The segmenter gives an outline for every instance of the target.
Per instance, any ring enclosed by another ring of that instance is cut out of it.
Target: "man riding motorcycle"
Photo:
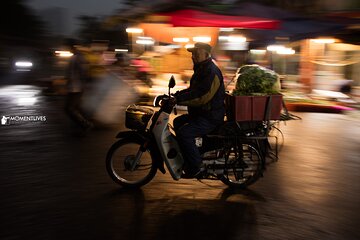
[[[223,78],[221,71],[212,60],[211,55],[211,46],[205,43],[195,43],[193,48],[187,50],[192,53],[192,58],[194,65],[194,73],[191,78],[189,88],[180,91],[175,94],[177,104],[181,105],[188,106],[188,113],[175,118],[173,123],[177,138],[185,161],[183,178],[187,178],[200,177],[203,170],[201,163],[201,155],[195,143],[195,138],[204,135],[208,134],[214,130],[217,126],[223,123],[225,112],[225,107],[224,103],[225,93]]]

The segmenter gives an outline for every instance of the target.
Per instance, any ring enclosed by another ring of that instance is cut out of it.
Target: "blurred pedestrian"
[[[352,86],[351,87],[351,83],[352,82],[348,81],[344,83],[343,83],[340,85],[340,89],[339,89],[341,93],[348,94],[352,93],[351,92]]]
[[[137,57],[131,61],[131,65],[136,68],[136,77],[141,80],[150,87],[152,87],[152,82],[150,77],[151,75],[152,69],[150,63],[147,61],[142,57]]]
[[[65,106],[65,110],[67,114],[70,118],[80,129],[84,133],[93,127],[93,123],[86,117],[81,107],[82,103],[82,96],[84,92],[86,84],[89,79],[89,65],[85,57],[78,48],[78,46],[74,40],[68,40],[68,45],[73,55],[70,60],[66,74],[67,84],[67,96]]]

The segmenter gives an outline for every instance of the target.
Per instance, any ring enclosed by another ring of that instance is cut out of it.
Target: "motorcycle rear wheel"
[[[138,137],[127,137],[129,138],[122,139],[114,143],[110,148],[107,154],[106,159],[106,168],[108,173],[114,182],[115,182],[126,188],[138,188],[150,182],[154,177],[156,175],[157,169],[156,165],[151,157],[149,149],[142,150],[143,148],[144,140]],[[139,157],[139,162],[135,163],[137,154]]]
[[[241,144],[237,147],[233,147],[226,153],[226,157],[228,158],[226,166],[225,173],[220,179],[223,183],[233,188],[245,188],[250,185],[257,181],[262,174],[263,168],[262,160],[261,156],[254,146],[247,144]]]

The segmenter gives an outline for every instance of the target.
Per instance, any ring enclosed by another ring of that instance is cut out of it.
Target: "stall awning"
[[[260,29],[278,29],[280,26],[280,21],[278,20],[262,18],[245,16],[234,16],[215,14],[189,9],[188,9],[165,13],[155,14],[161,17],[167,17],[167,21],[175,27],[230,27],[237,28]]]

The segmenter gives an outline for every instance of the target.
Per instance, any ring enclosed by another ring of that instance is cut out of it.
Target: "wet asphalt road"
[[[159,172],[150,184],[137,191],[124,191],[107,176],[104,161],[107,150],[114,141],[116,132],[123,129],[123,117],[119,117],[119,123],[102,129],[94,129],[85,138],[72,135],[72,126],[62,109],[64,98],[60,96],[43,96],[39,88],[30,85],[24,86],[0,86],[0,115],[37,115],[46,116],[46,122],[23,122],[0,127],[0,240],[25,239],[152,239],[304,239],[351,240],[360,239],[360,119],[360,114],[353,112],[346,114],[294,113],[302,117],[302,121],[290,121],[280,126],[285,136],[285,141],[278,161],[269,164],[263,178],[246,190],[232,191],[220,182],[188,180],[173,181],[169,174],[164,175]]]

